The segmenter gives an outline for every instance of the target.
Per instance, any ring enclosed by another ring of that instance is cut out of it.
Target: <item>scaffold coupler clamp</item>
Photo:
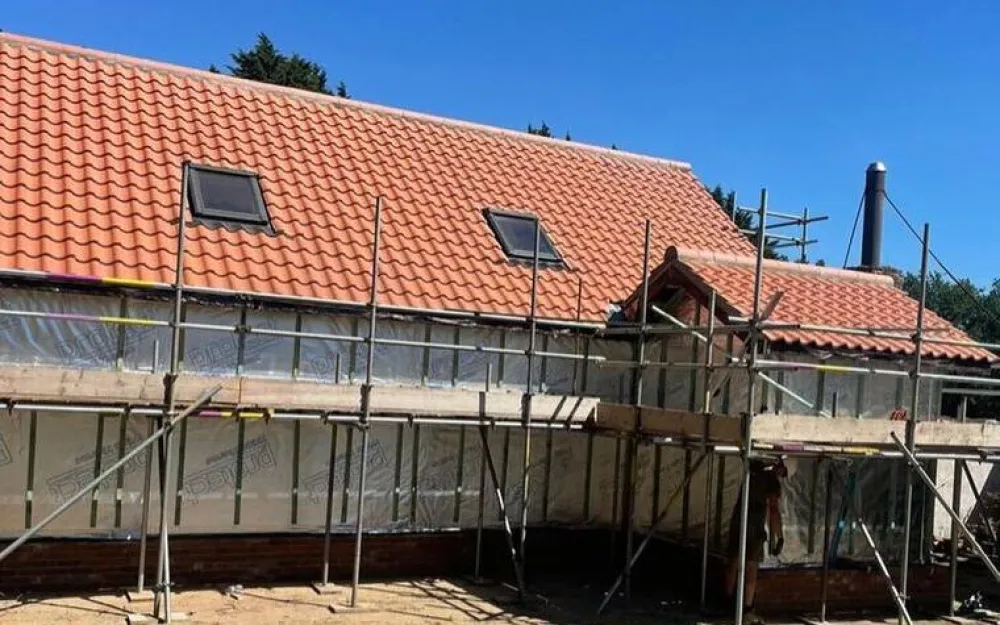
[[[355,424],[358,430],[363,430],[369,428],[370,426],[368,419],[371,413],[371,400],[373,385],[367,383],[361,384],[361,417]]]
[[[168,582],[164,581],[153,585],[153,589],[156,594],[162,593],[167,589],[173,590],[175,583],[172,581]]]
[[[532,402],[535,394],[529,388],[522,396],[521,402],[522,418],[522,426],[526,427],[530,426]]]
[[[747,438],[749,438],[749,425],[754,416],[748,412],[741,412],[741,438],[739,448],[740,453],[739,454],[743,462],[749,461],[753,454],[752,445],[747,445]]]

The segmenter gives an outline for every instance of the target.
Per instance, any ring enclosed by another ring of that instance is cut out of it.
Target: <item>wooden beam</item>
[[[901,436],[905,428],[905,421],[882,419],[831,418],[801,415],[777,414],[763,414],[754,417],[754,439],[763,443],[822,443],[834,445],[859,445],[892,446],[892,432]],[[1000,424],[992,422],[963,423],[952,420],[929,420],[916,423],[916,438],[918,446],[931,447],[1000,448]],[[700,440],[704,416],[698,413],[643,406],[641,411],[642,433],[651,436]],[[600,403],[590,424],[597,429],[618,432],[631,432],[639,412],[635,406]],[[732,446],[741,442],[740,417],[711,415],[709,426],[709,441]]]
[[[597,429],[621,432],[632,432],[635,427],[636,419],[641,419],[640,433],[649,436],[700,440],[704,426],[704,415],[692,412],[643,406],[641,411],[634,406],[620,404],[600,403],[590,424]],[[740,435],[740,418],[712,415],[709,422],[709,440],[718,443],[737,443]]]
[[[164,377],[141,372],[11,366],[0,368],[0,399],[18,402],[145,406],[158,405],[162,401]],[[177,380],[175,390],[178,403],[182,405],[192,402],[210,387],[221,382],[223,387],[211,405],[284,411],[327,411],[345,414],[359,414],[361,407],[361,392],[358,386],[316,382],[238,377],[224,378],[183,373]],[[500,420],[521,420],[522,394],[514,392],[483,392],[459,389],[437,389],[421,387],[374,387],[372,394],[373,414],[441,417],[446,418],[486,418]],[[532,401],[532,420],[562,423],[581,423],[592,417],[599,402],[596,398],[554,395],[539,395]]]
[[[762,442],[797,442],[828,443],[850,445],[892,445],[892,432],[902,437],[905,429],[905,421],[882,419],[836,419],[797,415],[768,415],[756,416],[754,423],[755,439]],[[992,422],[964,423],[952,420],[919,421],[916,425],[916,439],[918,447],[939,447],[1000,448],[1000,424]]]
[[[0,366],[0,400],[19,402],[147,406],[157,406],[162,402],[164,377],[142,372],[22,366]],[[179,404],[190,403],[213,384],[224,383],[212,406],[266,409],[281,411],[328,411],[352,415],[360,412],[360,387],[316,382],[237,377],[218,377],[186,374],[179,376],[176,389]],[[586,423],[597,430],[610,433],[631,432],[639,418],[643,435],[700,440],[705,416],[694,412],[599,402],[595,397],[537,395],[532,402],[532,420],[562,423]],[[372,397],[374,415],[401,415],[463,419],[485,418],[508,421],[520,420],[522,395],[516,392],[483,392],[470,390],[375,386]],[[836,445],[892,445],[891,433],[902,434],[906,422],[883,419],[827,418],[799,415],[765,414],[754,417],[755,440],[765,443],[822,443]],[[993,422],[960,423],[949,419],[918,422],[916,432],[918,446],[931,447],[1000,448],[1000,424]],[[719,444],[740,443],[740,417],[711,415],[709,425],[709,440]]]

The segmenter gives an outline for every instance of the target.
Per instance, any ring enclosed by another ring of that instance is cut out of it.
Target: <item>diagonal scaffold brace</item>
[[[862,518],[857,517],[857,520],[867,543],[873,552],[881,573],[886,582],[891,595],[898,608],[901,617],[907,625],[913,625],[912,619],[909,613],[902,595],[896,587],[887,566],[872,537],[868,527]]]
[[[65,501],[55,510],[44,519],[28,530],[3,550],[0,554],[0,563],[34,536],[64,513],[76,502],[89,493],[102,482],[128,463],[135,457],[144,451],[151,445],[157,442],[186,418],[200,409],[214,397],[223,386],[218,384],[205,392],[192,404],[152,434]]]
[[[656,531],[669,514],[673,504],[685,489],[704,462],[710,455],[711,451],[700,454],[684,479],[675,489],[667,501],[663,509],[651,524],[645,537],[627,561],[622,571],[606,593],[595,614],[600,615],[605,609],[651,541],[656,536]]]
[[[911,471],[921,479],[932,494],[936,497],[942,508],[954,521],[986,568],[989,570],[995,581],[1000,582],[1000,572],[959,515],[949,504],[946,498],[941,494],[936,485],[920,464],[918,460],[893,431],[890,436],[909,464]]]
[[[503,525],[509,556],[514,569],[519,601],[523,603],[527,598],[527,592],[525,578],[525,560],[528,514],[530,457],[531,449],[531,422],[532,402],[534,394],[534,359],[536,351],[537,329],[537,298],[539,279],[541,232],[540,222],[534,224],[530,303],[528,347],[525,353],[527,370],[526,375],[525,392],[522,397],[522,427],[524,431],[520,521],[519,535],[516,541],[510,519],[508,503],[505,499],[502,485],[497,472],[488,440],[488,425],[480,425],[481,447],[485,466],[489,471]],[[485,486],[485,481],[481,475],[480,483]],[[481,506],[483,496],[481,487],[480,494]],[[477,576],[479,556],[477,551]],[[479,541],[477,537],[477,550],[479,549]],[[480,527],[482,517],[480,511]]]
[[[514,569],[519,596],[523,598],[526,594],[526,590],[521,560],[516,545],[506,503],[488,441],[488,425],[481,425],[479,429],[481,438],[482,450],[490,475],[498,505],[503,521],[503,527],[509,553]]]

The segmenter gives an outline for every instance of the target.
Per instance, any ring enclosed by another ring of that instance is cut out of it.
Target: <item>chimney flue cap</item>
[[[886,166],[881,161],[877,161],[870,164],[867,169],[868,171],[881,172],[886,172]]]

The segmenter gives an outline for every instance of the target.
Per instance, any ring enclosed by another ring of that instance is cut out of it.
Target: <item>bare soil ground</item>
[[[224,590],[185,590],[174,593],[174,612],[186,614],[186,622],[199,625],[305,625],[333,623],[352,625],[392,623],[403,625],[453,623],[486,623],[532,625],[558,625],[594,622],[595,589],[549,586],[532,597],[526,608],[516,603],[514,593],[505,586],[476,586],[461,580],[428,579],[361,585],[358,610],[331,612],[330,605],[343,606],[349,597],[349,587],[333,595],[318,595],[309,587],[256,587],[241,589],[235,596],[226,594]],[[151,602],[129,603],[123,595],[93,595],[88,596],[30,597],[5,597],[0,600],[0,625],[70,624],[87,625],[123,624],[130,612],[151,612]],[[726,618],[707,620],[657,600],[637,600],[628,612],[617,606],[599,620],[605,625],[666,623],[680,625],[732,622]],[[890,619],[839,621],[837,625],[894,625],[898,620]],[[919,621],[919,625],[953,625],[944,621]],[[768,620],[773,625],[798,621]]]

